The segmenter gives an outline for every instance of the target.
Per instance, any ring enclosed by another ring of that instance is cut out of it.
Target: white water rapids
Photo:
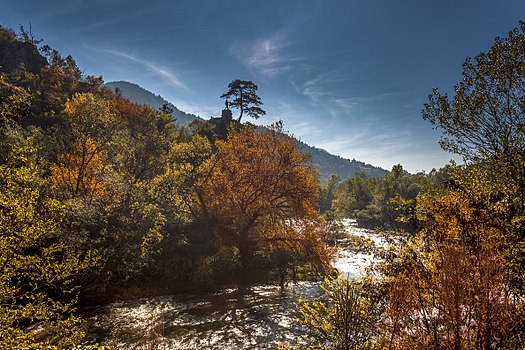
[[[101,345],[109,345],[113,349],[242,349],[276,349],[278,344],[284,342],[293,343],[303,332],[295,320],[296,312],[296,303],[299,298],[310,299],[319,291],[318,283],[306,282],[288,285],[283,291],[279,286],[270,285],[256,286],[244,291],[233,289],[227,289],[220,292],[199,295],[169,296],[118,302],[92,309],[88,318],[88,339]],[[376,259],[371,253],[354,253],[340,248],[333,265],[346,276],[357,277]],[[358,228],[353,220],[344,220],[343,224],[350,234],[367,238],[373,240],[376,246],[384,244],[380,236],[369,230]]]

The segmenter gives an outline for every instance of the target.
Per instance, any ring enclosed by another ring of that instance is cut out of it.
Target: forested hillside
[[[136,84],[123,81],[105,82],[105,86],[113,91],[122,94],[122,96],[136,103],[142,104],[146,104],[157,110],[161,109],[166,105],[174,111],[172,113],[175,119],[175,124],[182,126],[187,126],[192,122],[201,118],[195,115],[186,113],[180,110],[171,103],[167,101],[159,95],[155,95]]]
[[[381,168],[355,160],[351,160],[333,155],[324,150],[309,145],[303,142],[300,142],[301,151],[311,154],[311,164],[320,171],[321,179],[323,181],[329,178],[331,174],[337,174],[340,178],[345,179],[352,177],[358,174],[364,174],[369,177],[374,178],[381,178],[388,172]],[[133,83],[120,81],[105,83],[105,86],[114,91],[117,89],[125,98],[137,103],[150,105],[155,109],[159,109],[166,104],[174,110],[173,114],[178,125],[188,126],[193,120],[203,120],[196,116],[182,112],[178,108],[161,97],[150,92]],[[218,107],[217,116],[220,112]]]
[[[20,34],[0,27],[0,102],[0,267],[0,348],[70,348],[83,337],[83,329],[76,310],[77,301],[84,305],[107,301],[189,290],[210,289],[230,284],[247,285],[270,281],[283,284],[300,270],[304,279],[326,270],[332,252],[327,242],[333,242],[318,209],[319,180],[316,172],[296,142],[278,129],[262,129],[225,120],[219,134],[210,132],[213,125],[203,121],[191,132],[175,124],[171,112],[135,103],[105,87],[101,78],[84,75],[72,57],[63,58],[60,53],[32,39],[23,29]],[[43,333],[30,331],[37,326]]]

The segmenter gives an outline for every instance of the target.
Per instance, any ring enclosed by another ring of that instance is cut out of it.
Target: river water
[[[111,349],[230,349],[276,349],[279,343],[295,343],[303,335],[303,331],[295,320],[297,299],[310,300],[319,293],[319,284],[311,282],[301,282],[287,286],[284,290],[274,285],[265,285],[255,286],[243,291],[236,289],[228,289],[215,293],[158,297],[121,302],[117,302],[90,310],[90,315],[87,319],[89,332],[88,339],[92,342],[111,346]],[[339,249],[333,266],[347,276],[358,277],[375,259],[372,253],[353,253],[344,249]],[[371,239],[378,245],[383,244],[381,238],[371,231],[358,228],[353,220],[344,220],[343,224],[349,233]]]

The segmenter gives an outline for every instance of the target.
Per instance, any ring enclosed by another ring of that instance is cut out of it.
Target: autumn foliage
[[[208,206],[220,218],[222,225],[222,236],[225,241],[229,240],[238,247],[242,265],[247,267],[251,255],[258,249],[265,248],[271,241],[288,240],[286,233],[292,231],[293,221],[316,216],[318,185],[316,172],[307,162],[307,155],[298,152],[297,145],[289,137],[275,131],[261,131],[249,127],[231,134],[226,141],[217,142],[218,155],[213,174],[206,188],[206,195],[209,201]]]
[[[47,47],[42,49],[49,63],[39,71],[29,72],[22,68],[0,76],[0,149],[0,186],[2,190],[0,198],[0,263],[3,268],[0,290],[0,343],[3,347],[36,346],[55,348],[76,346],[83,334],[75,309],[77,298],[87,304],[120,298],[130,298],[156,293],[172,293],[182,289],[207,287],[227,282],[252,283],[251,275],[258,275],[258,281],[278,280],[283,285],[300,265],[312,273],[322,271],[330,258],[317,205],[318,186],[317,173],[291,138],[276,130],[262,130],[234,123],[220,141],[201,136],[198,130],[190,131],[177,128],[170,113],[135,104],[101,87],[100,80],[82,75],[72,58],[64,58]],[[32,332],[41,325],[47,332]]]
[[[521,323],[520,315],[522,306],[519,297],[512,292],[508,271],[508,241],[503,232],[494,222],[460,193],[454,191],[429,195],[420,199],[418,214],[425,226],[408,245],[401,248],[387,270],[387,284],[389,288],[387,314],[385,325],[389,347],[399,349],[412,348],[445,349],[490,349],[496,345],[500,348],[511,348],[521,340],[515,338],[515,331]]]
[[[360,282],[329,282],[324,285],[325,302],[302,304],[300,322],[308,329],[307,345],[297,344],[295,349],[523,349],[525,342],[525,249],[524,230],[525,146],[523,142],[525,42],[525,23],[521,22],[506,38],[497,38],[490,50],[464,62],[462,80],[455,86],[453,98],[434,89],[423,109],[423,117],[443,131],[442,147],[461,156],[465,162],[462,166],[452,164],[442,171],[406,177],[398,165],[383,180],[350,179],[342,184],[336,196],[325,195],[339,211],[375,223],[398,230],[388,232],[389,246],[379,253],[383,260],[375,269],[377,273],[375,294],[369,294],[367,278]],[[341,332],[367,323],[371,316],[370,301],[376,302],[376,320],[356,334]],[[401,225],[392,225],[393,220],[413,226],[409,232]],[[355,342],[366,334],[373,334],[367,341]]]

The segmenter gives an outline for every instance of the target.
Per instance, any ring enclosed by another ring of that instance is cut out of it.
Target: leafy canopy
[[[5,156],[0,158],[0,262],[2,272],[0,276],[0,348],[26,348],[33,347],[55,349],[72,347],[84,335],[79,320],[74,313],[75,277],[92,264],[91,252],[85,252],[83,257],[70,251],[66,243],[60,240],[58,235],[63,207],[60,202],[46,197],[42,194],[43,184],[36,156],[37,150],[31,139],[16,135]],[[36,325],[45,330],[44,334],[39,334]]]
[[[259,107],[263,104],[256,92],[258,88],[257,85],[250,81],[238,80],[231,81],[228,86],[229,90],[220,97],[225,98],[229,101],[229,106],[240,109],[240,113],[238,119],[239,123],[244,113],[255,119],[265,115],[266,113],[263,109]]]
[[[479,53],[474,59],[467,58],[463,65],[463,79],[455,87],[455,94],[452,100],[445,94],[440,93],[438,89],[434,89],[423,109],[422,117],[445,132],[446,137],[441,140],[441,144],[444,149],[463,156],[466,160],[477,161],[497,157],[503,157],[508,160],[517,153],[523,154],[525,150],[525,22],[521,22],[520,28],[515,28],[507,38],[497,38],[488,53]]]

